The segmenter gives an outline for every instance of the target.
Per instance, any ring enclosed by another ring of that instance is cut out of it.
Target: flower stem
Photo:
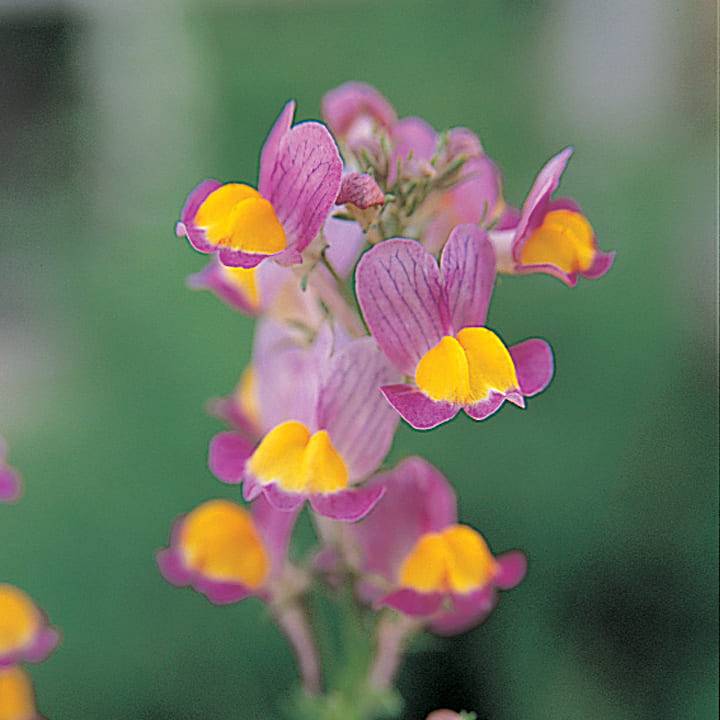
[[[405,616],[385,613],[378,622],[376,632],[376,646],[375,653],[368,669],[367,681],[368,685],[378,690],[391,689],[394,685],[395,679],[403,658],[404,650],[408,636],[418,630],[421,626],[418,621]]]
[[[275,619],[285,634],[294,651],[298,666],[304,691],[311,695],[320,695],[323,690],[322,672],[318,650],[315,641],[305,610],[298,603],[293,603],[276,610]]]

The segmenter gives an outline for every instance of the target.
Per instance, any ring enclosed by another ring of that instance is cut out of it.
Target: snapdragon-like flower
[[[349,533],[359,549],[359,568],[362,580],[359,590],[363,597],[377,606],[389,606],[409,616],[420,618],[433,631],[440,634],[456,634],[482,622],[497,604],[497,589],[506,590],[515,587],[526,574],[526,559],[521,551],[510,551],[494,557],[480,534],[467,525],[458,524],[455,494],[445,477],[428,462],[417,456],[402,461],[393,471],[377,475],[369,484],[385,486],[383,501],[361,521],[349,527]]]
[[[17,470],[6,463],[6,457],[7,453],[4,440],[0,436],[0,502],[14,502],[18,500],[22,493],[22,481],[20,475]]]
[[[0,720],[43,720],[36,708],[35,694],[32,682],[28,674],[22,667],[15,665],[7,667],[0,667]]]
[[[550,160],[539,173],[524,203],[518,223],[514,228],[491,231],[490,238],[496,250],[499,272],[509,274],[547,273],[556,277],[572,287],[577,283],[578,275],[587,278],[596,278],[605,274],[611,267],[614,259],[614,252],[606,253],[599,250],[593,229],[577,203],[571,198],[551,199],[573,150],[568,147]]]
[[[454,229],[443,251],[440,263],[416,241],[405,239],[392,239],[377,245],[360,260],[356,275],[357,296],[368,327],[391,363],[411,380],[407,383],[386,385],[381,388],[388,400],[409,424],[418,429],[432,428],[452,418],[462,409],[473,419],[482,420],[498,410],[505,400],[524,408],[525,397],[537,394],[547,386],[553,374],[553,359],[549,345],[541,339],[531,339],[507,348],[495,333],[484,326],[495,279],[495,256],[484,230],[466,223]]]
[[[359,484],[375,471],[389,450],[398,419],[379,391],[381,385],[398,377],[370,338],[344,341],[334,348],[331,330],[326,327],[309,350],[291,347],[268,354],[268,362],[257,362],[258,376],[257,397],[264,434],[259,444],[248,453],[248,441],[236,432],[221,433],[213,439],[210,449],[210,468],[222,481],[234,483],[242,481],[245,500],[252,500],[262,493],[277,509],[294,510],[307,499],[319,514],[339,520],[355,520],[367,513],[382,495],[382,489],[376,486],[370,490]]]
[[[342,163],[335,142],[325,126],[316,122],[305,122],[292,126],[295,104],[292,100],[287,104],[270,132],[261,154],[258,189],[242,183],[223,184],[216,180],[206,180],[193,190],[186,201],[176,231],[179,236],[186,236],[195,249],[204,253],[217,253],[221,264],[234,267],[253,268],[268,257],[284,265],[302,263],[301,254],[315,236],[333,207],[341,185]]]
[[[20,663],[38,663],[44,661],[54,650],[59,640],[59,631],[49,626],[47,618],[43,612],[25,592],[12,585],[4,583],[0,585],[0,669]]]
[[[262,498],[258,498],[249,511],[244,507],[230,500],[220,499],[207,501],[177,520],[172,529],[169,547],[157,553],[156,559],[163,577],[172,584],[180,587],[189,586],[203,594],[214,604],[223,605],[237,602],[249,596],[255,596],[267,601],[272,600],[274,590],[287,565],[287,555],[290,536],[298,513],[279,512]]]

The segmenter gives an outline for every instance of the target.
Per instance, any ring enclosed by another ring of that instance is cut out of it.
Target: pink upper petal
[[[464,327],[481,327],[485,325],[490,298],[494,287],[496,267],[494,250],[484,230],[472,224],[464,224],[458,226],[453,230],[443,251],[440,265],[452,320],[452,328],[455,334]]]
[[[558,186],[560,178],[573,151],[573,147],[568,147],[549,160],[539,173],[523,205],[520,219],[517,226],[515,240],[513,244],[513,257],[518,263],[525,243],[530,234],[542,221],[549,201],[552,194]]]
[[[295,101],[291,100],[284,107],[268,135],[261,152],[258,185],[258,191],[268,199],[270,190],[270,176],[277,162],[282,141],[291,128],[295,110]]]
[[[542,339],[533,338],[509,347],[509,351],[515,367],[520,389],[525,396],[532,396],[544,390],[552,379],[554,368],[554,363],[552,351],[548,343]]]
[[[399,418],[397,414],[387,402],[380,390],[380,386],[399,379],[399,373],[391,367],[372,339],[368,337],[356,340],[347,345],[331,358],[326,379],[321,389],[318,406],[317,428],[327,429],[334,446],[338,450],[349,469],[351,480],[364,478],[376,469],[389,450]]]
[[[420,358],[449,332],[450,320],[440,272],[435,258],[416,241],[405,239],[392,239],[380,243],[362,257],[357,267],[356,278],[357,296],[366,322],[377,342],[390,361],[404,374],[413,376]]]
[[[281,138],[274,165],[269,172],[263,164],[260,172],[268,179],[259,192],[270,201],[286,233],[289,249],[301,252],[313,239],[325,221],[335,203],[340,188],[342,175],[342,162],[335,142],[325,126],[316,122],[304,122],[295,126]]]

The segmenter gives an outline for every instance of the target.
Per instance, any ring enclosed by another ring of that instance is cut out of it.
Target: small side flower
[[[594,231],[578,204],[571,198],[551,199],[573,150],[568,147],[550,160],[539,173],[524,203],[517,225],[509,229],[490,231],[490,238],[496,249],[499,273],[522,275],[539,272],[552,275],[571,287],[575,286],[579,277],[594,279],[606,274],[613,264],[615,252],[605,253],[599,249]]]
[[[207,501],[176,521],[171,532],[169,547],[158,552],[155,558],[161,573],[168,582],[179,587],[190,586],[207,597],[213,604],[222,605],[234,603],[253,595],[267,601],[272,600],[275,583],[282,574],[287,564],[287,552],[290,535],[298,514],[277,512],[260,497],[250,510],[229,500],[219,499]]]

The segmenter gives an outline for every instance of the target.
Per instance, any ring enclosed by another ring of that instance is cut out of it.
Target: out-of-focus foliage
[[[427,640],[410,656],[400,680],[409,720],[440,706],[475,709],[482,718],[642,720],[713,716],[716,706],[716,624],[717,388],[715,330],[713,8],[709,2],[679,10],[673,3],[540,3],[406,2],[379,3],[176,3],[50,5],[0,8],[0,215],[0,426],[27,486],[22,504],[0,508],[0,575],[31,593],[63,630],[65,641],[49,662],[33,670],[41,710],[53,719],[274,718],[295,680],[291,658],[279,634],[255,601],[221,610],[163,583],[152,563],[174,517],[210,497],[240,495],[214,480],[206,467],[207,440],[221,427],[203,411],[205,399],[230,391],[249,353],[251,325],[207,294],[188,292],[183,279],[205,262],[172,234],[181,202],[200,177],[254,181],[261,141],[286,99],[297,98],[300,117],[317,117],[321,94],[347,79],[366,80],[386,94],[402,114],[420,114],[435,126],[467,125],[480,134],[487,151],[505,169],[507,199],[519,204],[543,161],[569,143],[576,151],[560,190],[579,198],[605,249],[619,252],[609,276],[571,290],[549,277],[501,278],[489,318],[508,343],[536,334],[551,341],[558,361],[555,381],[522,412],[510,407],[480,425],[461,417],[427,434],[402,428],[393,458],[420,448],[459,488],[461,519],[478,527],[496,551],[522,546],[530,557],[530,575],[484,626],[457,640]]]

